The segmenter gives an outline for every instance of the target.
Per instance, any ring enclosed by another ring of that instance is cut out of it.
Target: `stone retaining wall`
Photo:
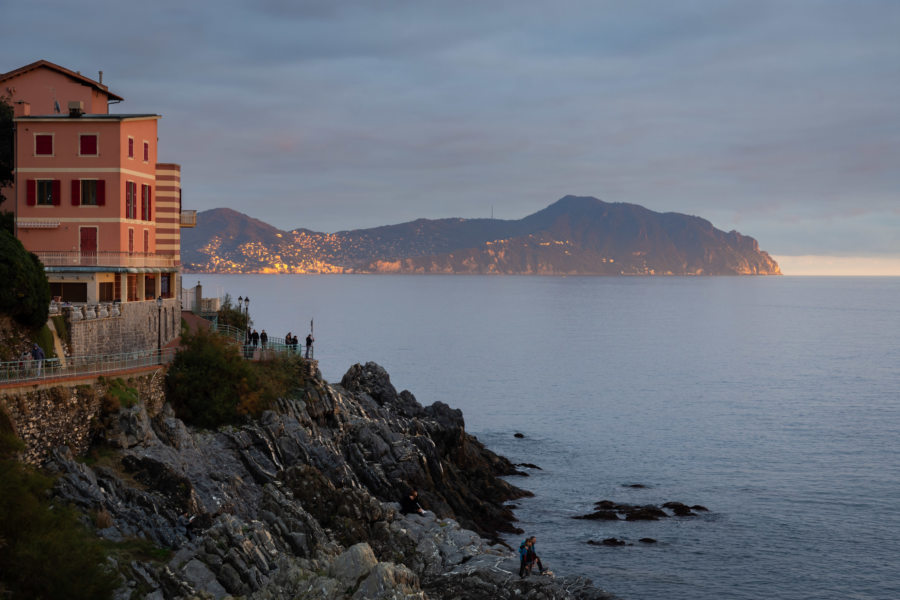
[[[180,301],[174,298],[164,299],[161,311],[157,306],[155,301],[131,302],[119,304],[120,315],[77,320],[72,320],[70,310],[67,314],[67,321],[69,332],[68,342],[70,355],[76,356],[83,355],[120,353],[135,351],[156,350],[161,340],[162,347],[178,336],[180,329]]]
[[[104,407],[104,399],[110,386],[109,379],[101,378],[94,383],[75,385],[36,386],[0,391],[0,407],[7,413],[17,436],[27,445],[21,460],[39,466],[49,457],[49,452],[55,447],[67,445],[75,455],[83,455],[88,449],[109,407],[109,403]],[[147,374],[123,378],[126,386],[135,389],[148,414],[152,417],[160,412],[165,401],[165,370],[161,368]]]

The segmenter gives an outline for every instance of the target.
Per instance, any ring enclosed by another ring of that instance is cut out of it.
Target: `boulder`
[[[329,575],[337,579],[347,586],[356,587],[359,582],[369,574],[378,562],[369,544],[362,542],[350,547],[333,561],[329,570]]]

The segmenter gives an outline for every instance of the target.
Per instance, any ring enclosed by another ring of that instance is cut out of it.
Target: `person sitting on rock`
[[[531,536],[523,541],[519,548],[520,560],[520,567],[519,576],[522,578],[530,574],[536,561],[540,573],[544,572],[543,566],[539,557],[537,556],[535,548],[536,536]]]
[[[418,493],[416,489],[412,488],[400,501],[401,507],[401,512],[403,515],[414,513],[421,515],[425,515],[425,511],[420,504],[417,498],[418,497]]]

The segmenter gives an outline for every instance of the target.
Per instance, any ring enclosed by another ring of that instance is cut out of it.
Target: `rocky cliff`
[[[533,576],[520,581],[516,555],[497,541],[497,533],[515,531],[513,514],[502,503],[528,493],[500,479],[516,469],[465,432],[462,414],[439,402],[423,408],[408,391],[397,393],[384,369],[370,363],[351,367],[339,385],[329,385],[316,374],[297,397],[283,399],[258,421],[214,432],[189,429],[166,407],[153,417],[142,404],[122,409],[117,419],[110,419],[101,437],[118,443],[95,448],[89,460],[77,460],[66,447],[55,450],[47,466],[59,474],[55,491],[90,516],[100,535],[118,548],[140,546],[142,553],[115,553],[115,567],[123,579],[118,598],[222,598],[411,599],[490,598],[597,599],[610,597],[581,578]],[[418,489],[424,505],[434,513],[423,516],[399,514],[396,502],[410,485]]]

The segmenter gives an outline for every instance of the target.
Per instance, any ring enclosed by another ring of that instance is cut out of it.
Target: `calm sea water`
[[[353,362],[377,361],[388,370],[396,387],[412,391],[423,405],[439,400],[463,410],[468,429],[494,450],[517,462],[535,463],[543,469],[512,481],[537,495],[519,502],[520,526],[537,537],[544,564],[558,573],[588,575],[601,587],[628,600],[697,599],[900,599],[900,278],[603,278],[409,276],[199,276],[208,297],[223,292],[251,297],[251,315],[257,327],[281,338],[290,329],[302,339],[315,318],[316,354],[325,378],[337,382]],[[710,512],[696,518],[643,522],[596,522],[571,519],[602,499],[639,504],[675,501],[708,506]],[[634,544],[622,547],[594,547],[586,542],[612,536]],[[659,540],[654,546],[637,542],[643,536]]]

